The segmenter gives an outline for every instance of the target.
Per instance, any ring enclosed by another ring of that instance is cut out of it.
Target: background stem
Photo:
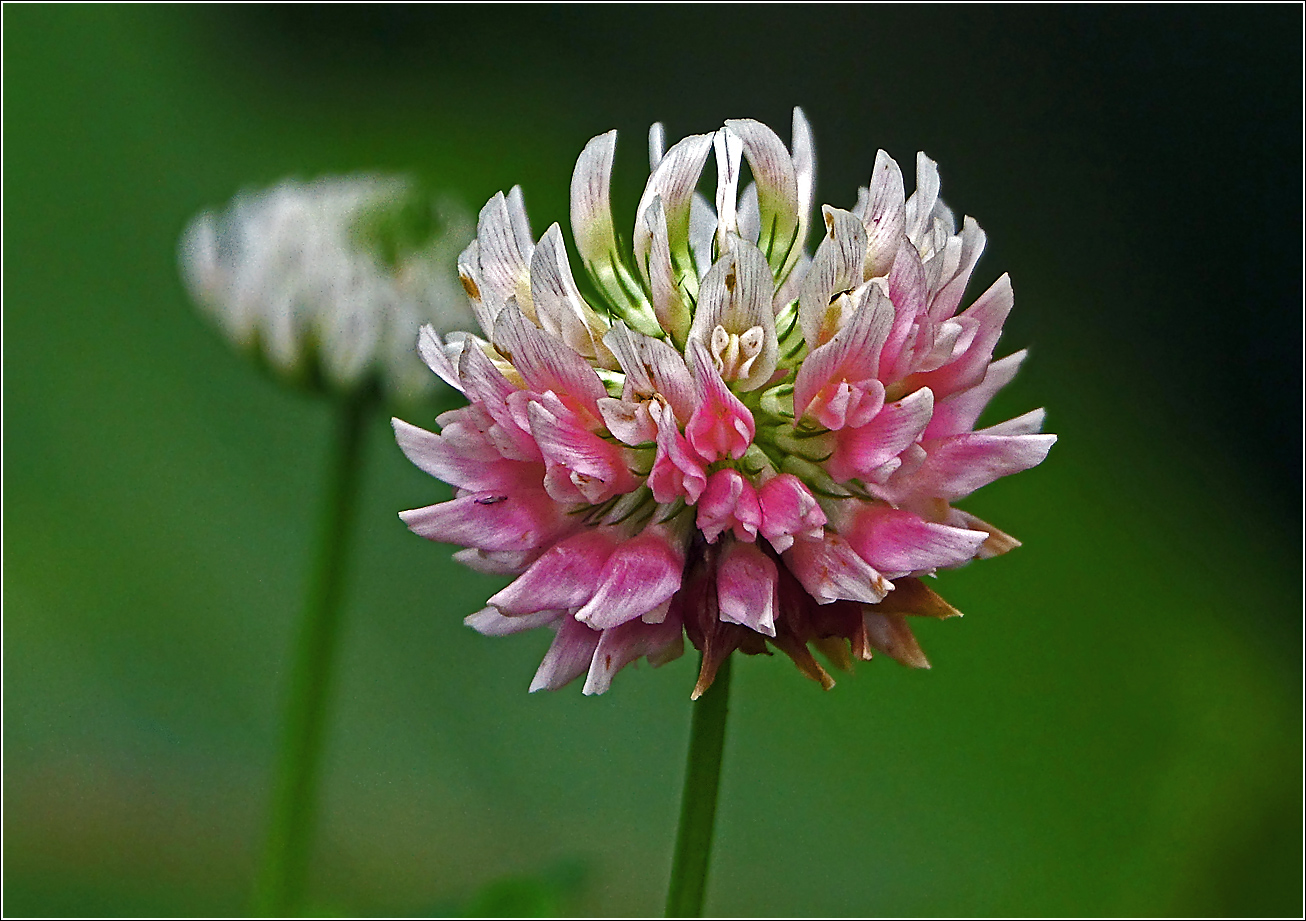
[[[288,697],[284,731],[263,866],[256,896],[256,914],[280,916],[295,912],[301,903],[313,829],[319,764],[323,741],[326,706],[337,640],[347,554],[356,508],[365,426],[377,396],[375,388],[367,387],[337,403],[334,454],[326,488],[315,566],[308,585]]]
[[[714,827],[727,713],[732,656],[727,656],[722,663],[710,688],[694,703],[691,734],[681,812],[666,910],[667,917],[699,917],[702,913]]]

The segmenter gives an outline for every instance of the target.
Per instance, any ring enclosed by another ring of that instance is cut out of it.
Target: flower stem
[[[693,705],[692,726],[681,812],[666,910],[667,917],[699,917],[702,913],[714,827],[727,713],[732,656],[727,656],[722,663],[710,688]]]
[[[319,764],[323,743],[326,708],[339,627],[345,568],[356,506],[366,423],[378,396],[375,388],[367,387],[337,404],[334,455],[326,487],[315,566],[308,584],[292,674],[266,848],[256,899],[256,914],[283,916],[298,910],[303,891],[313,830]]]

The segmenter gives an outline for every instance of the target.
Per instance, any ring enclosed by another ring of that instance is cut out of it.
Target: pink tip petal
[[[961,498],[1002,477],[1034,467],[1043,461],[1057,439],[1056,435],[1001,435],[967,434],[953,437],[927,449],[928,456],[919,471],[913,476],[911,486],[914,491],[951,501]]]
[[[576,415],[560,404],[551,407],[557,412],[551,412],[543,402],[531,402],[527,408],[531,431],[550,469],[545,488],[560,501],[583,501],[596,505],[614,496],[632,491],[640,485],[627,466],[623,449],[587,430]],[[562,489],[556,488],[555,484],[562,484]]]
[[[838,434],[835,452],[826,465],[827,472],[839,482],[855,478],[870,479],[874,471],[898,455],[919,438],[929,422],[933,407],[933,394],[925,387],[899,401],[885,405],[871,422],[858,428],[841,430]]]
[[[685,562],[683,552],[664,535],[651,529],[619,545],[606,562],[601,573],[601,584],[593,596],[576,614],[577,619],[597,629],[607,629],[640,617],[669,600],[680,587]]]
[[[899,574],[928,571],[941,567],[956,566],[973,559],[988,536],[987,532],[964,529],[926,521],[912,512],[877,504],[865,504],[854,517],[852,527],[844,531],[849,542],[859,554],[878,570],[892,578]]]
[[[738,540],[753,541],[761,522],[761,511],[756,492],[750,482],[736,469],[724,468],[715,472],[708,478],[706,487],[697,505],[697,525],[709,543],[714,543],[723,531],[731,528]]]
[[[613,538],[601,531],[587,530],[558,543],[550,548],[512,583],[491,597],[488,603],[508,615],[527,615],[548,609],[576,608],[588,601],[598,586],[602,570],[615,545]]]
[[[689,340],[688,349],[696,379],[702,394],[702,401],[691,417],[686,428],[686,435],[690,444],[708,463],[726,456],[738,459],[745,453],[755,434],[755,425],[751,412],[726,386],[703,345],[696,340]]]
[[[541,490],[508,495],[479,492],[427,507],[400,512],[400,517],[413,532],[430,540],[493,551],[522,551],[534,549],[552,540],[570,524],[562,508]]]
[[[674,413],[670,407],[664,407],[660,413],[653,411],[658,425],[657,450],[653,466],[648,477],[648,485],[658,503],[669,503],[683,497],[691,506],[698,501],[706,485],[707,480],[702,461],[694,451],[685,437],[677,428]]]
[[[776,551],[783,552],[792,546],[796,535],[818,540],[822,537],[826,516],[809,489],[794,474],[781,474],[766,482],[757,493],[762,520],[760,531]]]
[[[458,488],[480,491],[511,492],[530,485],[538,470],[538,465],[502,459],[487,461],[479,457],[463,455],[448,439],[395,418],[392,422],[398,444],[410,461],[425,472]]]

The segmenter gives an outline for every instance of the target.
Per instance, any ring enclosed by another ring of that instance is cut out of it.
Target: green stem
[[[666,910],[667,917],[699,917],[702,913],[714,827],[727,713],[732,656],[727,656],[721,665],[710,688],[693,705],[692,726],[681,812]]]
[[[326,708],[338,635],[346,559],[356,509],[365,427],[378,394],[370,387],[337,403],[334,455],[325,494],[315,568],[308,585],[289,690],[282,743],[263,866],[256,896],[256,914],[283,916],[298,910],[303,892],[313,827],[319,764],[323,741]]]

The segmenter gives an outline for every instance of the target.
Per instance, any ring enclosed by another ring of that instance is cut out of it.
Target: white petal
[[[577,160],[571,184],[571,221],[577,249],[591,277],[602,292],[616,307],[637,310],[644,305],[638,284],[620,259],[610,209],[610,182],[617,134],[615,130],[591,139]]]
[[[794,161],[780,139],[769,127],[754,119],[727,120],[726,127],[739,137],[757,185],[761,228],[758,245],[767,258],[777,277],[782,277],[792,266],[803,247],[799,235],[799,193]]]
[[[691,208],[696,186],[712,144],[712,135],[693,135],[682,140],[668,150],[650,176],[636,211],[637,217],[632,238],[632,244],[636,264],[649,280],[646,269],[652,234],[647,215],[655,199],[661,199],[668,235],[669,249],[682,274],[690,270],[691,264],[689,245]]]
[[[608,326],[607,321],[598,315],[580,294],[571,271],[559,225],[555,223],[544,234],[531,260],[530,284],[538,322],[543,329],[559,338],[586,358],[606,367],[611,367],[611,355],[601,343]]]
[[[940,181],[936,163],[923,152],[917,152],[917,188],[906,204],[906,232],[914,244],[920,247],[926,232],[930,227],[934,209],[940,190]]]
[[[814,349],[830,339],[838,330],[838,316],[831,316],[831,303],[836,295],[856,288],[863,282],[863,266],[866,249],[866,233],[862,222],[851,212],[826,206],[822,209],[827,231],[818,247],[801,289],[799,315],[806,342]]]
[[[691,321],[691,314],[677,282],[677,272],[673,261],[666,218],[660,198],[655,198],[646,215],[646,221],[651,231],[645,273],[650,285],[654,313],[660,325],[675,341],[683,343]],[[687,238],[685,252],[688,257]]]
[[[743,145],[742,139],[726,128],[717,131],[713,138],[713,146],[715,150],[717,171],[716,208],[717,217],[716,236],[716,252],[725,252],[729,233],[737,233],[737,194]]]
[[[648,140],[650,172],[656,170],[665,152],[665,129],[661,122],[655,122],[650,126]]]
[[[867,233],[867,250],[866,277],[886,275],[893,263],[905,225],[905,194],[902,173],[897,163],[884,150],[878,150],[869,188],[869,198],[863,218]]]

